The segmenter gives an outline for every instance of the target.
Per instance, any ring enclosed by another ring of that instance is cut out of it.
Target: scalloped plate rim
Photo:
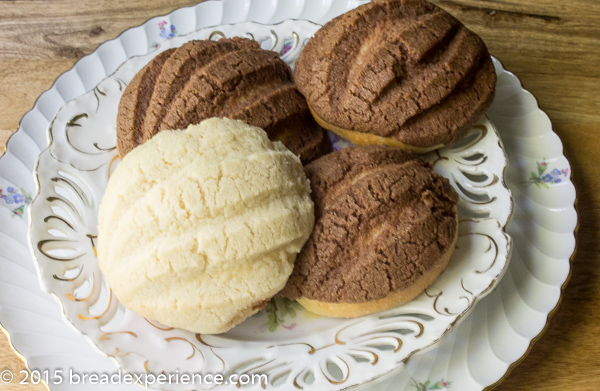
[[[575,248],[576,242],[572,249],[568,250],[571,255],[564,260],[569,262],[566,279],[560,284],[561,292],[556,302],[552,302],[550,310],[547,312],[545,324],[541,331],[526,342],[528,346],[524,354],[511,361],[502,362],[507,364],[508,368],[500,370],[501,374],[496,378],[496,382],[484,387],[494,386],[503,380],[518,363],[524,359],[534,343],[541,337],[544,330],[548,325],[549,319],[557,310],[564,293],[564,289],[568,282],[568,277],[572,270],[572,265],[575,253]],[[35,145],[36,150],[42,141],[35,137],[35,133],[31,134],[29,127],[25,128],[20,121],[18,130],[9,137],[6,148],[7,152],[11,151],[11,140],[13,136],[24,131]],[[3,331],[8,336],[11,347],[19,357],[21,357],[27,366],[30,367],[27,357],[24,354],[29,355],[27,347],[15,347],[10,337],[10,332],[8,328],[3,326],[0,321],[0,327]],[[152,20],[156,18],[169,16],[171,14],[167,14],[160,16],[155,16],[146,20],[144,23],[139,26],[130,28],[122,33],[114,39],[103,43],[103,45],[113,41],[119,40],[125,32],[135,28],[140,28],[144,26]],[[23,118],[32,112],[37,109],[40,98],[47,92],[56,88],[56,81],[55,81],[51,87],[37,98],[33,105],[32,109],[27,112]],[[576,215],[576,229],[579,225],[579,217],[576,210],[576,204],[565,206]],[[522,85],[519,79],[519,89],[521,93],[525,92],[529,93]],[[58,76],[56,80],[63,75],[75,71],[72,67],[71,69]],[[196,9],[203,4],[196,4],[198,5],[187,7],[180,7]],[[546,133],[556,134],[551,127]],[[503,72],[512,74],[511,72],[502,67]],[[352,8],[354,6],[349,6],[345,10]],[[538,108],[539,111],[545,114],[542,110]],[[18,351],[23,350],[23,355]],[[577,232],[575,228],[573,235]]]

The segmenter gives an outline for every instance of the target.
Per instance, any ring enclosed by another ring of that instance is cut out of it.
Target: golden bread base
[[[338,127],[327,122],[318,116],[309,104],[308,106],[310,111],[316,122],[322,127],[335,133],[341,137],[357,145],[369,145],[373,144],[380,145],[386,145],[421,154],[429,152],[440,148],[444,146],[442,144],[430,147],[419,147],[403,143],[393,138],[387,137],[383,137],[371,134],[345,129]]]
[[[305,309],[313,313],[326,317],[349,318],[354,318],[386,310],[410,302],[430,286],[446,267],[454,250],[458,235],[458,225],[457,227],[456,234],[448,251],[441,256],[435,267],[426,272],[410,286],[402,290],[393,292],[384,298],[360,303],[329,303],[302,297],[297,300]]]

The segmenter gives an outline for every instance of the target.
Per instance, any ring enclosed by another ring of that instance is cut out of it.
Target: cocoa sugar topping
[[[327,123],[343,129],[394,139],[405,144],[420,147],[452,144],[460,139],[491,104],[494,95],[496,76],[490,55],[482,39],[444,10],[425,0],[398,0],[394,1],[374,1],[361,6],[330,21],[308,42],[296,64],[294,77],[298,88],[318,116]]]
[[[261,49],[257,42],[242,37],[215,41],[190,41],[175,49],[170,49],[158,55],[138,73],[127,87],[120,102],[117,123],[118,150],[122,158],[136,146],[147,141],[158,132],[169,129],[184,129],[191,124],[196,124],[209,117],[224,117],[241,120],[264,129],[272,140],[280,140],[305,163],[329,151],[330,145],[326,134],[313,120],[305,100],[294,85],[290,68],[275,52]]]
[[[355,303],[385,298],[389,293],[404,289],[436,264],[440,257],[450,249],[457,230],[457,217],[456,206],[458,197],[448,180],[434,173],[431,164],[411,153],[390,147],[371,145],[340,150],[319,158],[304,168],[311,182],[316,221],[314,231],[297,258],[292,275],[280,294],[291,299],[302,297],[333,303]]]

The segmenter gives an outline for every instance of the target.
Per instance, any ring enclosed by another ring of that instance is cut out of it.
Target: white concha
[[[113,292],[125,307],[165,325],[201,333],[221,333],[227,331],[257,311],[284,286],[293,268],[294,260],[311,232],[314,222],[314,214],[309,185],[298,157],[289,151],[280,142],[271,142],[263,130],[235,120],[212,118],[182,130],[161,132],[126,155],[110,178],[98,211],[98,260],[101,270]]]

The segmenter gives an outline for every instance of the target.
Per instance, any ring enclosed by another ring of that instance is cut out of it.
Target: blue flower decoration
[[[176,33],[176,29],[174,25],[170,25],[170,31],[165,30],[167,29],[161,28],[160,35],[162,37],[165,39],[169,39],[175,37]]]
[[[544,157],[544,160],[540,162],[536,162],[537,166],[538,172],[531,171],[531,176],[529,182],[539,187],[543,187],[549,189],[548,184],[557,184],[562,182],[562,177],[568,178],[569,168],[565,168],[561,169],[555,168],[547,173],[545,172],[550,168]]]
[[[13,187],[7,187],[6,190],[0,189],[0,201],[2,201],[8,205],[17,205],[17,207],[12,210],[12,217],[17,216],[22,218],[25,210],[25,206],[31,203],[32,200],[30,195],[26,191],[22,189],[17,189]]]

